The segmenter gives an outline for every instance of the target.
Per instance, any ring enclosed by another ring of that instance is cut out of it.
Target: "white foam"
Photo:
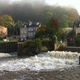
[[[66,52],[61,52],[55,51],[57,52],[51,51],[53,52],[49,52],[42,54],[37,55],[33,57],[23,59],[19,59],[8,61],[0,61],[0,69],[1,71],[5,70],[10,71],[17,71],[25,69],[29,69],[34,71],[43,70],[49,70],[63,68],[68,66],[77,65],[78,65],[78,58],[79,54],[78,53]],[[66,57],[67,56],[69,57]]]
[[[3,57],[11,57],[11,55],[7,53],[0,53],[0,58]]]

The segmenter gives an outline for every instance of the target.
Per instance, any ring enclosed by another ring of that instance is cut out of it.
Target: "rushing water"
[[[3,70],[10,71],[20,71],[21,70],[28,69],[32,71],[48,70],[52,70],[66,67],[74,66],[78,65],[79,61],[78,63],[78,58],[80,54],[76,52],[66,52],[62,51],[62,52],[57,51],[53,51],[49,52],[49,51],[46,53],[39,54],[33,57],[26,58],[22,59],[14,59],[5,61],[4,59],[4,61],[0,61],[0,71],[5,71]]]

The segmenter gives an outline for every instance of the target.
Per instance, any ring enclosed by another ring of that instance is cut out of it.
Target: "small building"
[[[28,39],[27,38],[27,26],[25,24],[24,26],[20,28],[20,37],[21,41]]]
[[[76,35],[80,35],[80,27],[79,27],[77,28],[76,29]]]
[[[29,22],[28,26],[27,27],[27,38],[35,38],[35,34],[37,30],[38,27],[40,27],[40,23],[39,22],[35,23]]]
[[[67,34],[67,42],[69,46],[75,46],[76,43],[75,40],[78,35],[80,35],[80,21],[75,21],[73,25],[73,27],[71,31]]]
[[[24,24],[24,26],[20,28],[20,39],[23,41],[28,39],[32,39],[35,38],[35,33],[36,35],[37,28],[41,26],[39,22],[34,23],[30,21],[29,22],[29,23]]]
[[[77,36],[79,34],[80,36],[80,21],[78,20],[76,21],[75,21],[73,25],[73,29],[75,30]]]
[[[75,44],[76,32],[73,30],[71,31],[67,34],[67,45],[70,46],[74,46]]]

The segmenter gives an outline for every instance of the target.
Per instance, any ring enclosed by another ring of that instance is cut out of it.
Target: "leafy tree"
[[[17,21],[15,24],[14,29],[14,33],[15,35],[19,35],[20,33],[20,28],[24,26],[22,25],[25,24],[21,21]]]
[[[19,35],[20,33],[20,27],[24,26],[23,25],[23,22],[22,21],[19,21],[15,22],[14,26],[8,28],[8,32],[9,36],[15,35]]]
[[[47,30],[46,25],[40,25],[42,26],[38,28],[35,36],[37,38],[42,38],[40,39],[45,38],[47,37]]]
[[[13,27],[8,27],[8,36],[10,36],[14,35],[14,27],[12,26]]]
[[[47,26],[47,31],[50,38],[51,36],[51,40],[53,36],[56,35],[57,35],[58,39],[62,39],[61,38],[63,35],[64,34],[62,29],[67,27],[71,27],[69,26],[74,24],[73,23],[79,16],[76,10],[76,9],[71,8],[57,7],[53,7],[52,17],[51,15],[52,18],[49,20],[49,22]],[[72,10],[73,13],[71,13]]]
[[[16,25],[14,26],[19,28],[23,26],[24,22],[18,20],[15,24]]]
[[[47,28],[48,37],[52,39],[54,36],[55,35],[56,35],[59,29],[59,21],[56,19],[52,18],[49,22]]]
[[[72,27],[75,20],[76,21],[79,17],[79,15],[76,9],[72,8],[66,8],[67,14],[68,16],[69,26]]]
[[[14,25],[14,21],[12,17],[8,15],[2,15],[4,16],[0,16],[0,25],[7,27],[10,27]]]

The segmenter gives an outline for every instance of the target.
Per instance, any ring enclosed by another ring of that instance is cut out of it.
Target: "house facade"
[[[28,39],[27,38],[27,29],[26,25],[20,28],[20,37],[21,41]]]
[[[79,27],[77,28],[76,29],[76,35],[80,35],[80,27]]]
[[[77,22],[74,22],[72,30],[68,33],[67,38],[67,42],[69,46],[75,45],[75,40],[78,35],[80,35],[80,21],[75,21]]]
[[[23,24],[25,25],[21,28],[20,29],[20,38],[23,42],[23,40],[31,39],[35,38],[35,35],[38,27],[40,27],[42,25],[38,22],[34,23],[30,21],[28,24]]]

